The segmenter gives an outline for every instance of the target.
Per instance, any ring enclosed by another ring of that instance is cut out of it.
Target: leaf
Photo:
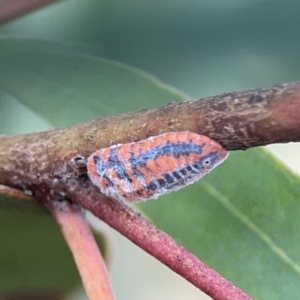
[[[181,99],[181,95],[156,79],[137,69],[122,64],[91,56],[71,53],[66,53],[65,47],[42,41],[38,45],[35,40],[30,47],[27,40],[21,39],[0,39],[0,86],[3,90],[16,98],[57,126],[64,126],[130,110],[136,110],[145,108],[145,102],[150,107],[155,107],[164,103]]]
[[[184,189],[175,194],[166,195],[162,201],[142,203],[141,207],[153,221],[196,255],[247,292],[256,299],[296,299],[299,292],[297,284],[300,274],[300,250],[297,238],[300,226],[300,220],[298,214],[300,207],[300,180],[263,148],[231,153],[228,160],[211,173],[189,188]]]
[[[156,106],[165,102],[181,98],[176,92],[172,91],[165,85],[143,72],[121,64],[97,58],[79,54],[74,49],[67,52],[65,46],[43,41],[3,38],[0,42],[0,83],[1,91],[14,97],[37,113],[49,123],[59,126],[80,122],[129,109],[143,108],[144,101],[151,103],[150,106]],[[33,291],[56,295],[60,295],[79,285],[80,281],[74,262],[57,226],[47,212],[38,205],[22,200],[0,195],[0,244],[6,246],[0,248],[0,297],[13,292],[22,294]],[[96,237],[102,251],[107,257],[107,239],[99,232]],[[35,118],[30,111],[25,111],[28,119]],[[7,110],[7,115],[12,116],[17,107],[13,105],[11,114]],[[122,96],[124,88],[127,96]]]
[[[0,194],[0,268],[0,296],[2,300],[7,295],[42,294],[52,295],[59,298],[65,293],[79,285],[81,281],[72,256],[54,219],[43,206],[36,203],[23,203],[30,200],[22,200]],[[106,237],[102,234],[98,232],[96,239],[105,256],[107,252]]]
[[[231,154],[228,160],[200,181],[178,192],[161,197],[158,201],[149,201],[139,206],[158,226],[170,234],[179,242],[218,271],[251,294],[256,299],[296,299],[299,292],[298,284],[300,271],[299,263],[300,259],[298,240],[300,221],[298,216],[300,192],[300,179],[294,175],[265,150],[259,148]],[[59,44],[56,51],[36,50],[36,45],[30,50],[23,51],[12,41],[0,41],[5,45],[0,47],[0,61],[6,71],[0,70],[1,86],[57,127],[111,114],[165,104],[170,101],[184,99],[184,96],[137,70],[114,62],[74,53],[69,55],[60,52]]]
[[[9,292],[14,292],[34,289],[35,290],[47,290],[56,293],[65,291],[79,283],[80,279],[71,255],[64,240],[54,220],[49,214],[42,213],[29,213],[28,210],[23,211],[21,207],[19,210],[0,210],[0,231],[1,241],[0,264],[0,294],[3,295]],[[8,201],[1,197],[1,202]]]

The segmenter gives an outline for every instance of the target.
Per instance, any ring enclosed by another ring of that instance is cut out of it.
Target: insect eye
[[[207,166],[211,165],[211,159],[210,158],[206,158],[203,163],[206,167]]]

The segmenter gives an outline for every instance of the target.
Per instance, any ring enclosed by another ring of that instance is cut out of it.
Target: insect
[[[95,152],[88,158],[87,165],[88,174],[93,184],[100,188],[101,193],[118,200],[123,201],[136,202],[153,198],[155,199],[163,194],[175,191],[196,181],[205,175],[227,158],[228,152],[219,144],[206,136],[187,131],[180,132],[172,132],[150,137],[146,139],[136,142],[121,144],[117,144],[110,147],[101,149]]]

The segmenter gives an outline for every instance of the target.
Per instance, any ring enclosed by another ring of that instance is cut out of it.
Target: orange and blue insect
[[[156,198],[166,193],[175,191],[196,181],[205,175],[227,158],[228,153],[221,145],[206,136],[187,131],[181,132],[172,132],[150,137],[137,142],[114,145],[110,147],[101,149],[93,153],[88,159],[87,164],[88,174],[93,184],[100,188],[101,193],[109,197],[122,201],[136,202],[152,198]]]

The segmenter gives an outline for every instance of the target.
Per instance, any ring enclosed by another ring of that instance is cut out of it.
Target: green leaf
[[[0,262],[0,292],[1,298],[7,293],[32,290],[53,292],[55,294],[61,294],[69,289],[74,287],[79,284],[80,279],[71,255],[55,221],[50,214],[34,212],[28,212],[27,207],[24,212],[21,205],[17,208],[15,201],[23,202],[18,199],[6,199],[1,196],[0,201],[2,204],[7,201],[14,201],[15,210],[6,210],[2,208],[0,212],[0,233],[1,239]]]
[[[174,100],[182,99],[182,95],[176,92],[154,78],[139,70],[119,63],[91,56],[73,53],[67,53],[65,47],[57,44],[42,41],[38,42],[32,41],[31,47],[28,40],[3,38],[0,42],[0,86],[4,92],[9,93],[45,118],[56,126],[64,126],[130,110],[136,110],[145,108],[145,103],[151,108]]]
[[[0,288],[0,299],[14,295],[37,294],[41,295],[45,294],[54,296],[59,298],[80,284],[81,281],[72,256],[55,220],[45,208],[40,204],[34,203],[28,200],[11,197],[0,194]],[[107,249],[105,236],[98,232],[96,239],[105,256]]]
[[[149,201],[140,205],[143,211],[160,227],[204,261],[252,295],[256,299],[296,299],[299,292],[298,284],[300,272],[300,250],[298,239],[300,220],[298,216],[300,192],[300,180],[288,170],[271,155],[260,148],[231,154],[228,160],[200,181],[178,192],[161,197],[158,201]],[[55,126],[67,125],[110,114],[165,104],[170,101],[184,99],[184,96],[138,70],[116,63],[98,58],[75,53],[65,54],[58,45],[49,51],[33,44],[32,49],[21,50],[20,41],[15,44],[13,40],[2,40],[0,50],[0,62],[3,67],[0,71],[0,80],[1,86]]]
[[[257,299],[296,299],[299,292],[298,283],[300,275],[300,247],[297,239],[300,226],[299,212],[300,208],[300,180],[263,148],[231,153],[230,157],[214,171],[190,187],[182,190],[175,194],[166,195],[161,201],[154,201],[141,204],[142,208],[153,221],[196,255],[218,271]]]
[[[22,104],[19,108],[26,114],[28,122],[35,118],[32,112],[24,110],[24,105],[28,107],[50,124],[61,126],[84,121],[118,112],[144,108],[145,102],[154,107],[172,100],[181,99],[181,95],[142,71],[117,63],[98,58],[75,53],[76,51],[54,43],[42,41],[8,38],[1,38],[0,43],[0,88],[2,93],[17,98]],[[22,200],[0,195],[0,244],[5,246],[0,247],[0,296],[14,292],[22,294],[27,291],[46,292],[60,295],[79,285],[80,279],[71,255],[53,219],[37,204]],[[10,133],[4,126],[8,121],[12,123],[20,121],[20,116],[14,114],[18,108],[15,102],[11,107],[11,112],[5,107],[5,115],[0,120],[1,132]],[[107,254],[107,242],[104,236],[98,233],[96,238],[103,252]],[[11,105],[12,99],[6,100]]]

